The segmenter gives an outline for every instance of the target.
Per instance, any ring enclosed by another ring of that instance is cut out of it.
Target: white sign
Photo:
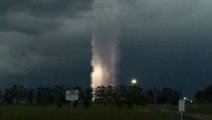
[[[75,101],[79,99],[79,91],[77,90],[67,90],[66,93],[66,100],[71,101]]]
[[[185,101],[186,100],[182,99],[180,100],[179,101],[179,112],[184,112],[185,110]]]

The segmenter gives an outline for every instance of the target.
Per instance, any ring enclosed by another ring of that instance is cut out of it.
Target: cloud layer
[[[211,54],[212,37],[210,33],[212,27],[211,6],[212,2],[208,0],[201,1],[199,0],[141,0],[118,0],[120,11],[118,15],[120,19],[120,36],[121,48],[120,83],[126,84],[130,78],[135,77],[141,80],[140,84],[146,87],[169,86],[181,89],[184,89],[190,93],[194,92],[194,89],[198,89],[211,83],[211,77],[212,66],[210,61],[212,61]],[[49,81],[52,83],[70,83],[87,85],[89,84],[91,68],[90,64],[91,54],[91,47],[90,43],[92,35],[92,12],[93,0],[7,0],[0,0],[0,75],[2,86],[17,83],[21,83],[21,79],[30,79],[33,85],[38,84],[48,85]]]

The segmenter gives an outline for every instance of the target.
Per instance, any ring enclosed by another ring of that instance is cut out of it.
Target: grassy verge
[[[186,111],[186,112],[193,113],[198,113],[212,115],[212,104],[186,104],[186,109],[185,107]],[[178,106],[177,105],[175,106],[167,106],[167,110],[168,109],[172,111],[178,111]]]
[[[188,111],[192,113],[200,113],[205,114],[212,115],[212,105],[210,104],[206,105],[205,104],[201,105],[188,105],[187,108],[188,106]]]
[[[153,106],[151,106],[144,108],[138,106],[132,109],[124,108],[119,109],[115,106],[93,106],[90,108],[86,110],[82,107],[77,107],[79,108],[72,109],[72,116],[70,115],[71,110],[69,106],[65,106],[61,108],[57,108],[56,106],[48,106],[44,107],[38,106],[0,106],[0,120],[69,120],[72,118],[72,120],[124,120],[178,120],[178,116],[177,116],[167,113],[156,111],[155,111]]]

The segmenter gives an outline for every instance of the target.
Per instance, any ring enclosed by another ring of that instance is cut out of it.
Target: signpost
[[[75,101],[79,99],[79,91],[77,90],[67,90],[66,93],[66,100],[69,101]]]
[[[180,99],[179,102],[179,112],[181,112],[181,120],[183,119],[183,112],[185,112],[185,100],[184,99]]]
[[[77,101],[79,98],[79,91],[77,90],[66,90],[66,99],[67,101],[71,101],[71,108],[70,113],[72,109],[72,103],[73,101]]]

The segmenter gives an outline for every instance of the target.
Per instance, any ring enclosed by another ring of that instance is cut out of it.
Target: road
[[[190,113],[186,112],[184,113],[183,114],[183,119],[186,120],[212,120],[212,116],[210,115],[195,113]],[[175,111],[172,111],[164,109],[156,109],[162,112],[166,112],[171,114],[175,114],[176,116],[178,113],[180,118],[180,113]]]
[[[196,120],[212,120],[212,116],[204,114],[188,113],[185,113],[185,118],[186,116],[190,118],[194,118]]]

